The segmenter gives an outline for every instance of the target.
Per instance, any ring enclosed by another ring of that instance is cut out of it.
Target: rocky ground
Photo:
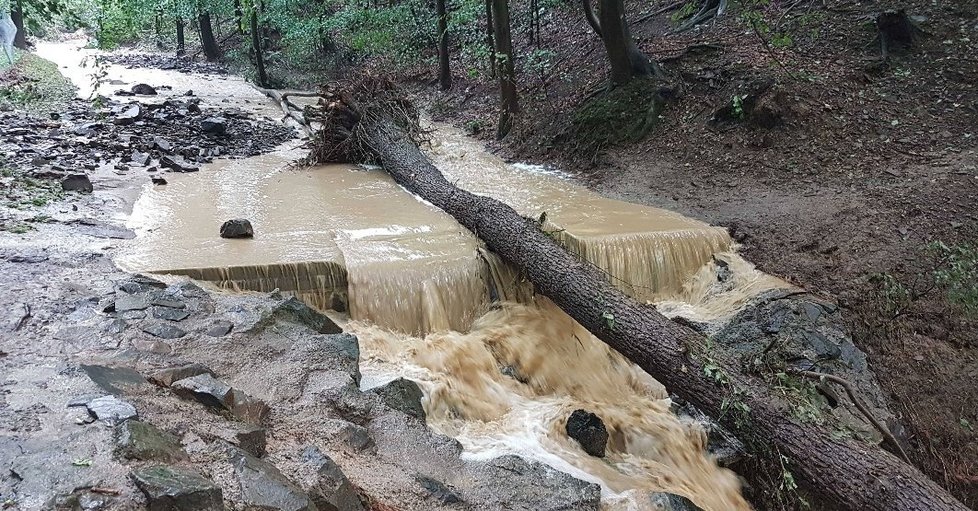
[[[228,73],[227,67],[220,63],[197,60],[189,56],[181,57],[170,54],[148,53],[125,53],[121,54],[110,54],[105,57],[107,61],[129,68],[151,68],[178,71],[184,73],[198,73],[222,75]]]

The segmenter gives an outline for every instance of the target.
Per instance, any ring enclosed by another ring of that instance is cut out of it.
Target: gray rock
[[[133,275],[127,279],[117,283],[115,288],[119,291],[130,294],[135,294],[165,289],[167,286],[165,283],[154,278],[143,275]]]
[[[228,410],[232,408],[234,401],[233,388],[208,373],[194,376],[175,381],[170,386],[179,396],[196,400],[207,406]]]
[[[152,298],[146,294],[121,294],[116,299],[114,303],[114,310],[117,312],[122,312],[132,310],[143,310],[148,308],[152,302]]]
[[[517,456],[507,455],[492,460],[486,463],[484,480],[487,488],[481,489],[487,493],[485,507],[491,509],[520,509],[537,511],[598,510],[600,503],[600,485],[585,482],[538,462],[529,462]]]
[[[739,462],[745,459],[746,449],[740,440],[729,431],[693,405],[674,395],[670,395],[672,412],[682,420],[696,423],[707,433],[707,452],[715,458],[718,464],[722,467],[734,469]]]
[[[186,304],[182,300],[168,295],[164,296],[155,297],[152,301],[152,305],[163,307],[166,307],[174,309],[182,309],[186,308]]]
[[[241,502],[247,507],[269,510],[294,511],[316,511],[316,506],[312,501],[300,488],[287,478],[272,464],[254,457],[239,449],[232,448],[230,460],[238,480]]]
[[[144,83],[134,85],[131,89],[131,93],[138,95],[157,95],[157,92],[155,88],[149,85]]]
[[[223,223],[220,229],[220,237],[230,239],[250,238],[254,238],[254,230],[249,220],[245,219],[232,219]]]
[[[163,355],[172,353],[173,349],[169,344],[164,341],[156,339],[150,340],[138,339],[132,341],[132,344],[135,349],[142,352],[158,354],[163,354]]]
[[[302,486],[304,491],[310,496],[319,511],[361,511],[365,509],[356,490],[338,465],[327,455],[323,453],[315,446],[309,446],[302,451],[301,458],[304,463],[303,470],[304,474]]]
[[[120,126],[127,126],[133,124],[142,117],[142,110],[139,104],[133,104],[128,106],[116,113],[113,119],[113,123]]]
[[[224,134],[226,130],[226,119],[219,117],[208,117],[200,122],[201,129],[204,133],[219,134]]]
[[[93,193],[93,186],[88,176],[84,174],[72,174],[67,176],[61,181],[62,189],[67,192]]]
[[[151,383],[164,387],[169,387],[176,381],[185,379],[201,375],[214,375],[213,371],[201,364],[193,363],[169,367],[157,370],[151,373],[147,378]]]
[[[93,399],[87,403],[85,405],[91,415],[97,419],[111,424],[115,424],[138,417],[137,411],[133,405],[114,396],[109,395]]]
[[[170,154],[160,157],[160,165],[163,167],[175,172],[182,172],[187,173],[199,171],[199,166],[188,161],[181,156]]]
[[[448,505],[464,502],[461,497],[445,484],[435,479],[421,475],[417,475],[415,479],[431,496],[443,504]]]
[[[230,333],[234,325],[230,321],[224,320],[217,320],[203,332],[210,337],[221,337]]]
[[[234,434],[233,443],[245,451],[254,456],[261,457],[266,454],[266,431],[264,428],[249,424],[243,424],[238,426]]]
[[[602,420],[596,415],[590,412],[580,409],[573,411],[567,420],[565,429],[568,435],[579,443],[584,451],[591,456],[600,457],[604,457],[608,438],[609,436],[606,428]]]
[[[650,501],[652,511],[704,511],[687,498],[679,495],[662,492],[651,494]]]
[[[187,455],[177,439],[168,433],[160,430],[152,424],[136,420],[128,420],[116,426],[116,455],[126,459],[145,461],[151,460],[167,462],[187,459]]]
[[[190,313],[185,310],[166,307],[153,307],[153,316],[157,318],[176,322],[181,321],[189,317]]]
[[[375,442],[366,428],[352,423],[347,423],[340,433],[341,440],[356,452],[361,452],[375,446]]]
[[[138,165],[145,166],[149,163],[150,159],[150,154],[138,151],[133,151],[130,157],[130,161]]]
[[[187,332],[176,326],[168,323],[160,322],[153,322],[148,324],[141,326],[141,330],[154,336],[165,339],[176,339],[185,336]]]
[[[127,328],[128,324],[125,320],[120,318],[116,318],[106,323],[103,329],[104,332],[116,334],[121,333]]]
[[[10,310],[6,312],[2,325],[3,330],[10,332],[15,332],[23,327],[31,316],[31,311],[30,306],[25,303],[14,303]]]
[[[222,488],[191,470],[173,466],[157,465],[136,469],[130,475],[137,487],[146,495],[148,511],[205,511],[224,510]]]
[[[133,391],[137,391],[141,386],[147,386],[146,381],[138,371],[125,367],[111,367],[96,365],[81,364],[79,367],[95,384],[103,390],[114,395],[120,396]]]
[[[403,412],[424,421],[426,417],[422,403],[423,393],[417,383],[407,379],[399,378],[386,384],[371,390],[381,397],[382,401],[390,407]]]
[[[154,137],[153,143],[153,147],[158,150],[165,153],[169,153],[173,150],[173,146],[171,142],[162,137],[156,136],[158,137]]]

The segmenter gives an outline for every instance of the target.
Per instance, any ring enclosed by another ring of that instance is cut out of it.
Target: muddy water
[[[605,509],[647,509],[649,491],[668,491],[685,495],[705,509],[716,511],[747,509],[734,474],[719,468],[704,452],[705,437],[697,425],[681,423],[670,411],[666,392],[660,384],[592,336],[543,297],[533,297],[531,288],[453,219],[398,187],[382,170],[347,166],[296,168],[290,163],[303,153],[294,146],[253,159],[217,161],[195,174],[170,174],[168,186],[144,188],[128,223],[139,235],[116,259],[127,270],[187,275],[226,289],[289,292],[320,308],[347,310],[343,323],[360,338],[366,387],[400,376],[411,377],[423,387],[430,427],[459,439],[471,458],[488,458],[513,452],[602,484]],[[670,212],[606,199],[540,168],[505,164],[450,127],[438,126],[431,158],[462,187],[505,200],[525,215],[546,218],[544,227],[572,250],[606,270],[614,283],[637,298],[657,303],[662,311],[703,321],[721,321],[759,291],[786,284],[761,274],[738,256],[724,231]],[[278,110],[244,82],[154,70],[127,70],[109,66],[109,91],[138,81],[172,85],[174,95],[191,88],[209,103],[233,105],[276,118]],[[579,407],[602,415],[611,433],[607,458],[589,457],[563,432],[565,417]],[[224,219],[249,217],[257,232],[253,240],[223,240],[216,235]],[[75,68],[83,53],[57,52],[48,57]]]

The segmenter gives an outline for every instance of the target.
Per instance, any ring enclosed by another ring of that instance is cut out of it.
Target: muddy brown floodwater
[[[199,173],[167,175],[168,186],[144,186],[127,223],[138,235],[118,252],[116,263],[127,271],[189,276],[217,288],[241,292],[281,290],[330,313],[360,341],[365,389],[404,376],[421,384],[429,427],[460,440],[469,459],[487,459],[512,452],[601,484],[605,509],[644,509],[650,492],[665,491],[686,496],[707,511],[750,509],[740,494],[738,478],[705,453],[706,436],[700,425],[681,420],[671,412],[668,394],[662,385],[595,338],[545,298],[533,295],[531,287],[449,216],[402,189],[382,169],[335,165],[300,169],[293,162],[304,154],[295,142],[263,156],[205,164]],[[725,230],[667,211],[604,198],[545,168],[507,164],[451,127],[435,124],[436,137],[429,154],[441,170],[461,187],[504,200],[525,215],[544,220],[542,226],[571,250],[605,270],[614,283],[637,298],[656,303],[663,312],[705,322],[722,322],[758,293],[788,284],[759,272],[740,257]],[[137,80],[193,89],[206,103],[228,104],[266,116],[276,116],[275,106],[241,80],[209,81],[207,77],[154,70],[124,70],[113,67],[109,79],[127,83]],[[599,414],[609,429],[608,455],[602,459],[589,456],[563,431],[567,416],[579,407]],[[81,86],[86,73],[77,66],[85,51],[64,44],[41,47],[41,55],[54,60]],[[217,236],[222,221],[248,217],[256,229],[254,240],[226,240]],[[717,264],[731,274],[720,286],[716,280]]]

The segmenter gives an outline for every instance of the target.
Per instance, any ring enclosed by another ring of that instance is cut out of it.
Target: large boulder
[[[116,426],[116,454],[125,459],[146,461],[151,460],[167,462],[187,459],[187,455],[177,439],[171,435],[146,422],[135,420],[128,420]]]
[[[417,383],[404,378],[398,378],[386,384],[371,390],[381,397],[382,401],[390,407],[403,412],[424,421],[426,417],[422,403],[423,393]]]
[[[294,483],[287,478],[272,464],[257,458],[239,449],[231,448],[230,453],[230,461],[233,466],[238,481],[241,503],[250,509],[290,511],[317,511],[317,507],[309,497]]]
[[[365,508],[355,488],[334,460],[314,446],[310,446],[302,450],[301,457],[303,464],[301,468],[303,489],[313,500],[319,511],[363,511]]]

